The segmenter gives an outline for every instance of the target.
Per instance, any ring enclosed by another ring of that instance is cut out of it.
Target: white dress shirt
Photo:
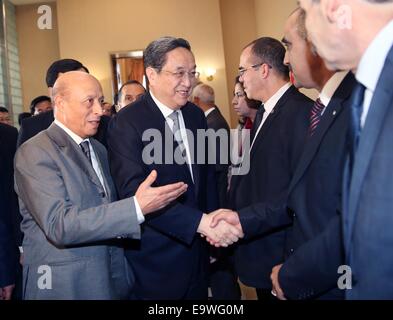
[[[264,106],[265,112],[264,112],[262,120],[257,130],[251,145],[250,151],[251,151],[255,141],[263,125],[270,114],[273,110],[277,103],[285,93],[291,86],[291,83],[288,82],[283,86],[270,98],[265,102],[264,101]]]
[[[339,71],[341,72],[337,72],[327,81],[319,95],[319,98],[325,107],[320,114],[323,115],[326,109],[337,89],[340,85],[349,72],[350,71]]]
[[[211,112],[215,110],[215,108],[213,107],[204,112],[206,118],[207,116],[208,118],[208,116]]]
[[[67,133],[76,144],[80,147],[80,143],[84,141],[88,141],[89,142],[89,146],[92,163],[93,168],[97,175],[105,191],[106,194],[108,190],[106,190],[102,172],[97,157],[91,144],[89,140],[90,139],[83,139],[76,134],[55,118],[54,123]],[[134,201],[136,209],[137,217],[139,223],[143,223],[145,219],[139,204],[136,197],[134,197]]]
[[[391,20],[378,34],[374,39],[366,50],[361,59],[356,74],[356,79],[366,87],[363,105],[363,112],[361,118],[361,127],[363,128],[365,123],[372,99],[374,93],[389,51],[393,44],[393,20]]]
[[[182,117],[182,112],[181,110],[177,110],[179,121],[179,128],[181,136],[186,152],[187,159],[186,160],[187,165],[188,165],[192,180],[194,182],[193,172],[192,169],[191,154],[190,152],[188,140],[186,132],[186,128],[183,116]],[[175,110],[172,109],[162,103],[155,97],[151,91],[150,92],[151,96],[153,100],[163,115],[170,129],[173,131],[173,127],[174,125],[173,120],[169,117]]]

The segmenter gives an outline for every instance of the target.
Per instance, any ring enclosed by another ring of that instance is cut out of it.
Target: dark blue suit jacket
[[[192,164],[195,184],[192,182],[190,172],[187,164],[165,164],[165,159],[161,156],[167,154],[173,155],[177,142],[172,146],[165,141],[158,143],[162,148],[162,155],[158,157],[163,163],[145,164],[142,158],[143,149],[154,139],[149,137],[143,141],[142,136],[147,129],[155,129],[164,140],[166,127],[171,132],[162,114],[148,93],[140,100],[121,110],[110,123],[108,133],[109,156],[111,171],[121,199],[134,195],[139,185],[153,169],[157,170],[158,176],[155,185],[159,186],[180,181],[188,183],[188,191],[174,203],[156,213],[146,216],[146,220],[142,227],[141,242],[125,252],[135,275],[135,284],[134,289],[136,297],[142,299],[180,299],[184,297],[192,282],[206,283],[208,274],[208,250],[207,243],[196,232],[203,213],[216,209],[218,205],[214,166]],[[187,130],[191,130],[195,138],[197,129],[206,129],[206,120],[203,112],[193,104],[188,103],[181,109]],[[193,148],[196,156],[197,143]]]
[[[19,214],[16,200],[16,196],[14,192],[13,165],[13,161],[15,153],[17,136],[17,132],[16,128],[4,124],[0,124],[0,288],[13,284],[15,284],[15,275],[17,259],[17,246],[15,236],[15,228],[20,226],[15,225]]]
[[[393,172],[392,168],[393,158],[393,146],[392,141],[393,131],[393,48],[392,46],[386,60],[372,99],[364,127],[361,134],[353,169],[350,192],[344,194],[344,237],[347,263],[352,269],[353,280],[352,289],[347,291],[346,295],[347,299],[393,299],[393,255],[392,251],[393,241]],[[345,181],[344,186],[349,182]]]
[[[348,142],[346,135],[349,122],[350,108],[350,97],[355,81],[353,74],[349,73],[337,89],[325,111],[321,121],[312,138],[309,139],[290,185],[289,196],[287,206],[293,219],[293,225],[288,231],[286,242],[286,260],[281,269],[279,276],[280,285],[287,296],[294,299],[301,299],[318,297],[322,299],[339,299],[344,297],[344,291],[337,289],[338,267],[344,263],[343,256],[340,219],[342,175],[347,152]]]
[[[309,112],[313,104],[312,100],[308,98],[292,86],[284,94],[277,103],[273,111],[267,118],[256,138],[250,154],[250,170],[248,174],[243,176],[233,176],[229,196],[229,204],[232,209],[238,210],[259,202],[281,203],[286,201],[288,189],[305,142],[308,125]],[[247,238],[240,242],[235,251],[235,260],[236,270],[242,282],[249,286],[266,289],[271,288],[270,274],[272,267],[283,261],[284,253],[285,232],[283,226],[279,228],[270,230],[266,233],[252,238]]]

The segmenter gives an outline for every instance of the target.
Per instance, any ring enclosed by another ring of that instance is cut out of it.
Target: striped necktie
[[[314,133],[321,119],[321,114],[325,107],[325,106],[320,99],[319,97],[315,102],[311,110],[310,117],[309,136],[312,136]]]

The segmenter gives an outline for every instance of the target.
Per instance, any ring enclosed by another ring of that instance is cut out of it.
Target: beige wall
[[[224,107],[222,110],[225,117],[229,119],[228,101],[227,90],[224,51],[219,4],[219,0],[158,0],[131,1],[127,0],[57,0],[58,14],[60,54],[62,58],[72,57],[82,61],[101,82],[107,99],[112,98],[110,52],[141,49],[145,48],[150,41],[165,35],[170,35],[187,38],[190,42],[199,68],[211,67],[218,70],[214,80],[208,83],[216,90],[217,104]],[[201,81],[206,79],[203,73]]]
[[[18,40],[20,59],[20,67],[22,86],[24,111],[28,111],[31,100],[40,95],[47,95],[48,91],[45,82],[45,77],[47,69],[52,62],[59,59],[59,55],[56,3],[49,3],[52,9],[53,19],[53,30],[40,30],[37,26],[37,21],[40,15],[36,12],[39,5],[25,5],[16,7],[16,20],[18,36]]]
[[[254,0],[220,0],[221,15],[225,53],[226,71],[226,75],[228,87],[228,96],[230,112],[231,117],[230,122],[232,127],[236,127],[238,118],[231,105],[231,102],[233,94],[234,81],[238,72],[239,60],[240,54],[244,46],[256,38],[256,33],[257,29],[256,25],[255,14]]]
[[[277,0],[273,1],[267,0],[255,0],[255,12],[257,27],[257,31],[258,37],[269,36],[281,40],[283,35],[284,24],[287,18],[290,14],[297,6],[297,0]]]

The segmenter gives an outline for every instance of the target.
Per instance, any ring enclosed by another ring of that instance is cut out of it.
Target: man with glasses
[[[195,60],[188,42],[182,38],[164,37],[149,44],[144,53],[145,72],[149,81],[149,92],[134,103],[133,107],[123,109],[121,117],[114,118],[110,124],[108,134],[109,151],[111,170],[120,198],[125,198],[134,194],[137,186],[153,168],[158,172],[157,186],[172,181],[182,181],[188,184],[187,192],[175,203],[145,221],[140,242],[127,250],[126,256],[135,274],[134,299],[208,299],[208,282],[209,252],[206,243],[199,234],[206,236],[225,246],[237,241],[242,235],[240,229],[225,222],[213,230],[210,226],[212,215],[205,214],[217,208],[218,204],[214,166],[200,163],[198,158],[197,141],[184,132],[186,128],[196,138],[197,130],[207,128],[204,112],[187,100],[198,77]],[[151,152],[146,152],[152,143],[156,143],[159,147]]]
[[[290,84],[288,67],[284,64],[285,48],[278,40],[267,37],[255,40],[244,48],[240,58],[239,76],[248,98],[262,101],[251,130],[250,171],[245,175],[232,177],[229,199],[230,209],[237,210],[248,207],[260,202],[275,203],[280,203],[286,200],[287,190],[306,138],[309,112],[312,106],[312,101]],[[285,230],[285,226],[241,242],[235,251],[235,266],[240,279],[246,285],[257,288],[257,295],[260,300],[268,300],[272,298],[271,292],[272,286],[270,278],[271,269],[283,261]],[[253,209],[246,210],[245,219],[242,219],[242,210],[240,210],[240,221],[246,236],[254,226],[246,220],[247,215],[254,215]],[[292,222],[288,219],[287,226]]]

